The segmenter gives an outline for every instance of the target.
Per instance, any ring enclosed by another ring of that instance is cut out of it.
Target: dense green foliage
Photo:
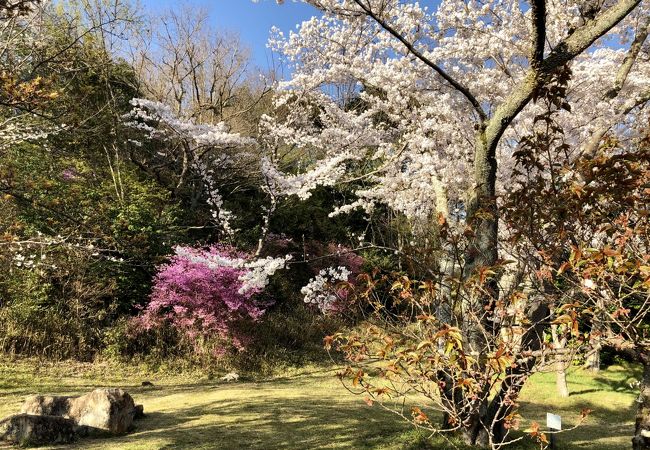
[[[201,365],[212,365],[214,360],[184,340],[177,330],[168,327],[136,333],[132,319],[149,300],[155,268],[164,263],[176,244],[209,244],[224,239],[242,249],[254,250],[263,228],[262,212],[268,200],[251,170],[220,178],[220,188],[230,191],[225,204],[237,217],[234,227],[241,231],[233,238],[220,237],[211,221],[200,178],[182,174],[185,162],[180,159],[161,160],[159,143],[149,142],[124,125],[123,117],[131,110],[130,99],[146,95],[140,74],[111,47],[111,31],[133,32],[143,20],[122,4],[112,13],[101,4],[70,3],[44,7],[35,28],[15,17],[17,44],[10,49],[14,58],[5,61],[3,70],[18,70],[13,78],[4,79],[0,118],[30,129],[48,130],[43,135],[10,137],[0,150],[0,260],[7,269],[0,274],[0,351],[17,354],[88,360],[99,356],[123,358],[137,356],[156,364],[166,358],[183,358]],[[256,338],[245,353],[231,354],[228,364],[259,370],[286,363],[295,364],[324,357],[321,338],[335,330],[338,319],[324,317],[302,302],[299,290],[313,275],[313,266],[298,264],[287,278],[275,280],[263,295],[274,301],[265,320],[257,326]],[[307,203],[291,199],[279,202],[266,232],[292,242],[290,251],[299,258],[307,247],[321,251],[331,242],[346,242],[352,230],[364,231],[360,218],[328,219],[331,206],[342,198],[343,192],[322,188]],[[255,87],[243,81],[234,88],[236,101],[254,105],[233,116],[231,126],[250,133],[268,101],[256,98]],[[103,13],[113,29],[95,25]]]

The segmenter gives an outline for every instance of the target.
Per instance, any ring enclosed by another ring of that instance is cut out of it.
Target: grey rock
[[[130,430],[133,426],[133,422],[137,412],[132,397],[122,389],[96,389],[91,392],[82,396],[75,397],[61,396],[34,396],[27,399],[21,409],[21,413],[36,415],[48,415],[59,416],[73,420],[76,425],[89,427],[106,431],[115,434],[121,434]]]
[[[64,396],[45,396],[35,395],[27,398],[23,404],[20,412],[25,414],[38,415],[67,416],[71,406],[71,400],[72,400],[78,397]]]
[[[59,416],[44,415],[17,414],[6,418],[0,421],[0,439],[16,444],[23,445],[66,444],[74,441],[77,435],[77,426],[73,420]]]

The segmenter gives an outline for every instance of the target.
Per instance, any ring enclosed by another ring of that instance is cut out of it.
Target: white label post
[[[562,427],[561,420],[561,416],[550,413],[547,413],[547,427],[551,433],[550,434],[550,449],[554,450],[556,448],[555,444],[556,444],[555,436],[554,432],[561,431]]]
[[[561,420],[561,416],[550,413],[547,413],[547,427],[550,429],[557,431],[561,431],[562,427]]]

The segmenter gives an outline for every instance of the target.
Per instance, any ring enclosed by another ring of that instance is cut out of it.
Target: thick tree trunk
[[[483,267],[494,265],[498,257],[498,216],[496,196],[496,173],[497,169],[496,150],[497,142],[488,140],[485,129],[485,125],[481,125],[482,131],[477,134],[474,164],[474,186],[467,207],[467,213],[468,223],[474,228],[474,236],[467,257],[467,263],[471,272]]]
[[[474,165],[473,188],[467,206],[467,223],[473,228],[473,234],[465,256],[465,271],[462,276],[466,279],[477,273],[483,268],[494,266],[498,258],[498,212],[496,194],[496,172],[497,168],[496,151],[496,142],[489,141],[486,134],[486,126],[481,124],[481,131],[477,133]],[[463,318],[471,318],[475,320],[465,320],[462,327],[468,346],[469,351],[481,354],[486,350],[486,338],[494,332],[492,322],[488,320],[489,311],[498,295],[497,279],[487,281],[481,290],[471,288],[463,303]]]
[[[481,410],[472,416],[468,424],[463,430],[463,434],[462,434],[465,444],[482,448],[489,446],[489,439],[488,432],[483,422],[483,417],[485,417],[487,407],[481,407]]]
[[[496,142],[487,140],[485,125],[481,125],[480,131],[477,133],[474,164],[473,188],[467,206],[467,222],[472,227],[474,232],[465,257],[465,271],[462,276],[466,279],[475,274],[483,268],[492,267],[498,260],[498,217],[496,195]],[[498,292],[496,280],[489,280],[482,291],[471,289],[467,296],[463,301],[463,318],[473,318],[477,320],[463,320],[462,328],[469,351],[480,354],[486,352],[488,336],[496,332],[488,318],[491,306],[497,298]],[[488,429],[485,425],[489,407],[488,401],[489,395],[487,391],[471,404],[468,398],[462,399],[465,405],[470,404],[469,411],[462,418],[462,437],[467,445],[483,447],[489,444]]]
[[[640,388],[640,393],[637,399],[638,406],[636,420],[635,434],[632,440],[632,444],[633,450],[646,450],[650,449],[650,354],[647,350],[642,353],[641,358],[644,370]]]

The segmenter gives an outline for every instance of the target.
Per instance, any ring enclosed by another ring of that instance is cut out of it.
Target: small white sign
[[[561,416],[550,413],[547,413],[547,428],[555,430],[561,430],[562,428],[561,420]]]

